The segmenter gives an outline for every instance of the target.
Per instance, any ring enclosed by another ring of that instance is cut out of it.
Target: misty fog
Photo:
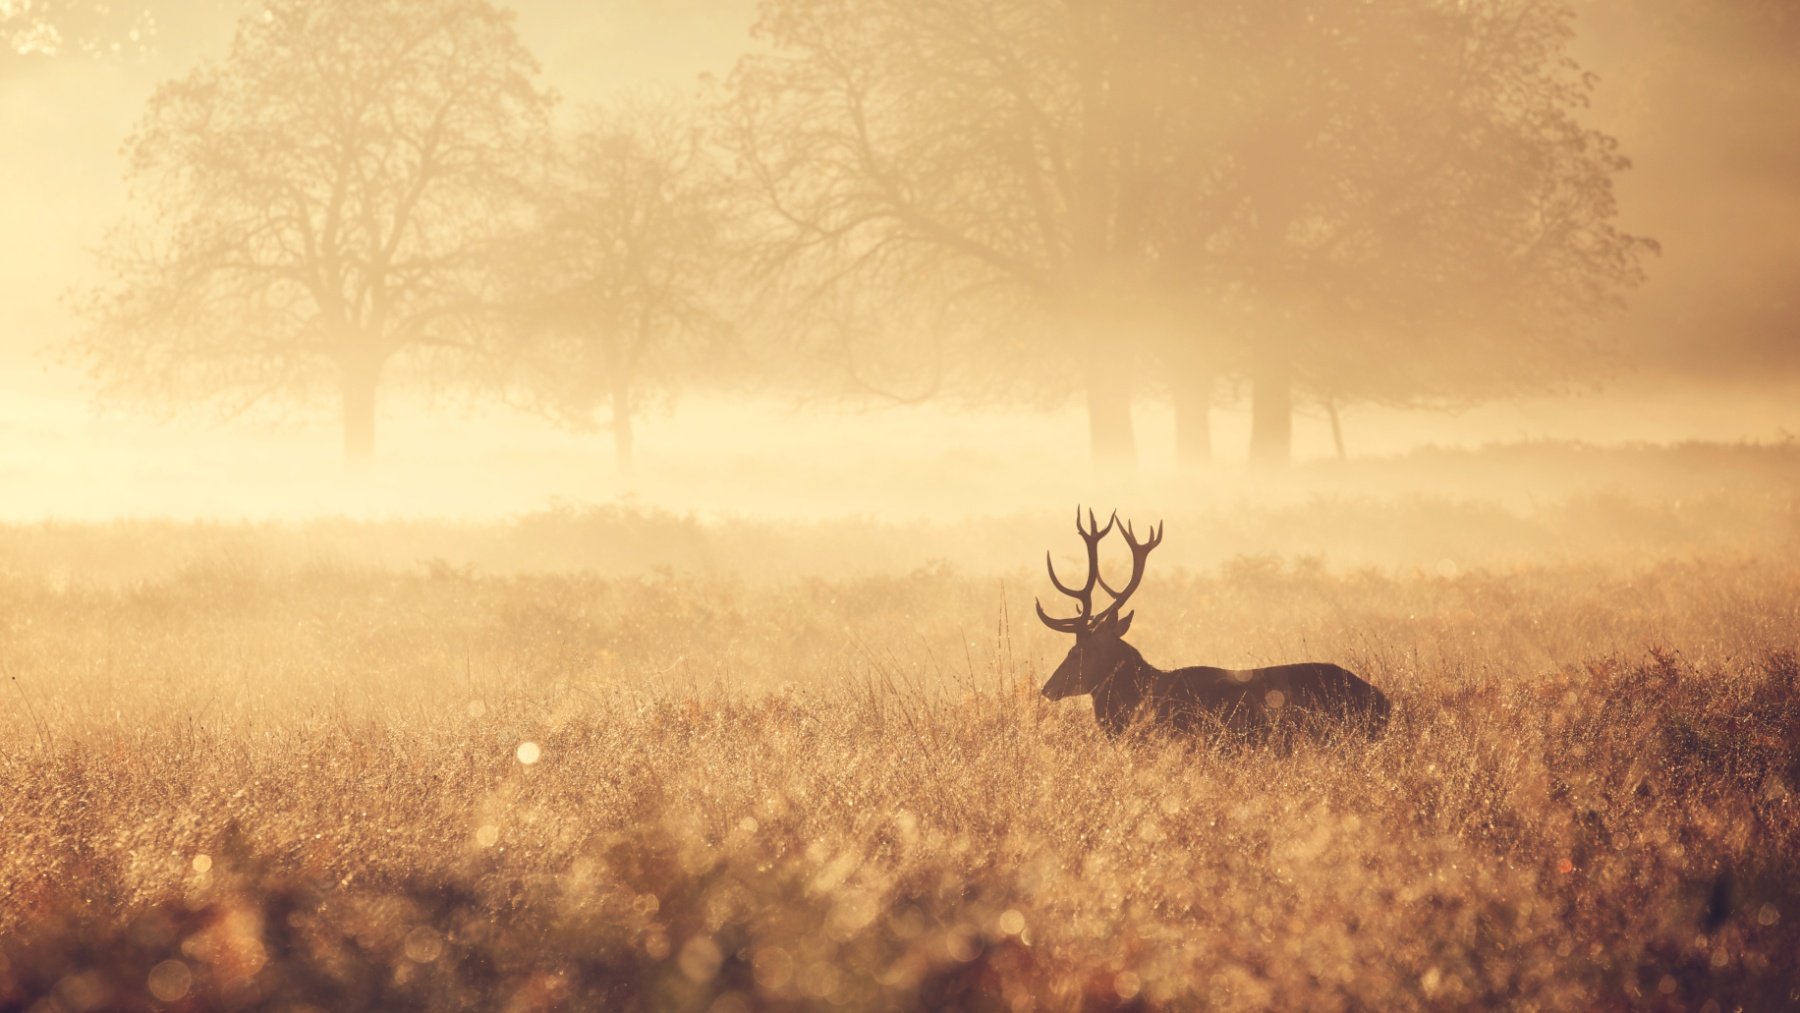
[[[0,124],[6,171],[0,194],[0,441],[0,517],[12,521],[139,516],[285,518],[330,514],[502,517],[560,502],[625,502],[705,515],[940,517],[1026,509],[1113,489],[1160,490],[1189,503],[1254,494],[1257,472],[1247,470],[1256,379],[1247,355],[1278,340],[1309,350],[1292,394],[1292,457],[1303,476],[1312,462],[1393,458],[1420,447],[1526,443],[1782,442],[1796,429],[1800,158],[1792,116],[1794,16],[1780,4],[1574,2],[1567,37],[1539,41],[1577,63],[1558,106],[1619,162],[1580,170],[1612,192],[1578,228],[1605,228],[1647,244],[1607,278],[1522,278],[1503,292],[1476,245],[1498,218],[1417,239],[1481,193],[1501,194],[1527,167],[1444,190],[1444,206],[1407,210],[1387,161],[1372,168],[1284,138],[1326,101],[1377,146],[1429,142],[1396,135],[1407,92],[1439,71],[1439,45],[1398,37],[1373,44],[1394,65],[1379,73],[1303,4],[1265,19],[1184,23],[1113,87],[1142,108],[1108,113],[1107,131],[1159,124],[1177,184],[1119,162],[1108,185],[1157,205],[1112,207],[1109,275],[1195,263],[1151,296],[1140,278],[1094,288],[1084,306],[1033,304],[1036,274],[1013,286],[952,245],[846,232],[838,245],[786,246],[787,262],[762,270],[785,242],[764,216],[740,127],[779,139],[783,101],[804,117],[841,100],[830,81],[787,80],[745,107],[754,74],[848,46],[902,46],[956,26],[895,18],[892,37],[818,38],[800,3],[500,5],[546,99],[550,135],[576,137],[598,110],[663,106],[708,147],[708,213],[722,216],[699,246],[712,259],[686,282],[708,323],[632,397],[630,473],[619,467],[604,387],[617,363],[574,364],[600,345],[546,345],[597,313],[579,301],[500,325],[496,357],[472,367],[398,357],[381,374],[371,468],[347,468],[335,381],[315,372],[222,376],[119,392],[105,346],[81,344],[96,328],[93,293],[117,287],[121,232],[141,246],[177,219],[157,218],[158,176],[131,177],[124,156],[158,88],[225,59],[240,26],[264,17],[258,4],[220,1],[118,8],[11,6],[0,19]],[[1354,171],[1386,221],[1326,208],[1293,229],[1335,229],[1370,248],[1361,261],[1325,260],[1309,239],[1274,273],[1203,191],[1230,157],[1262,174],[1255,200],[1280,197],[1272,165],[1295,200],[1319,200],[1319,173]],[[1036,186],[1009,158],[952,134],[959,84],[884,113],[890,156],[937,160],[966,193],[934,212],[1005,215]],[[1144,357],[1169,333],[1206,354],[1210,463],[1195,479],[1182,445],[1182,407],[1167,381],[1187,368]],[[1132,465],[1094,472],[1093,380],[1103,375],[1128,414]],[[988,17],[1021,26],[995,53],[1078,60],[1007,6],[964,4],[970,34]],[[1003,225],[963,232],[1052,270],[1066,253]],[[570,242],[512,252],[508,282],[550,300],[546,267]],[[863,84],[891,102],[926,65],[893,49]],[[489,384],[528,345],[553,349],[537,375],[587,386]],[[248,304],[221,308],[183,340],[256,329]],[[1160,223],[1145,252],[1126,250],[1120,222],[1133,213]],[[1035,70],[1045,111],[1073,116],[1049,63]],[[839,184],[817,174],[781,180],[792,200],[817,198]],[[840,188],[832,214],[853,213],[858,192]],[[1243,148],[1244,131],[1266,133],[1268,153]],[[879,271],[843,267],[881,248]],[[1129,47],[1137,27],[1121,19],[1112,41]],[[933,129],[908,140],[913,115],[933,118]],[[968,92],[966,113],[985,116],[984,97]],[[1207,220],[1194,238],[1166,224]]]

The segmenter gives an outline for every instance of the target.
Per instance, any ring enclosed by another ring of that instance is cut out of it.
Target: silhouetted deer
[[[1390,704],[1383,693],[1343,667],[1317,662],[1245,670],[1193,667],[1164,672],[1148,664],[1137,650],[1123,641],[1135,613],[1120,617],[1118,612],[1140,585],[1149,553],[1162,542],[1160,525],[1140,544],[1129,522],[1121,531],[1132,552],[1132,574],[1122,591],[1114,591],[1100,575],[1098,545],[1117,524],[1116,512],[1102,529],[1090,509],[1085,528],[1078,508],[1075,526],[1087,545],[1088,576],[1079,589],[1063,585],[1046,553],[1050,579],[1058,591],[1078,602],[1080,614],[1068,619],[1051,618],[1038,602],[1038,617],[1051,629],[1076,635],[1076,643],[1043,687],[1043,695],[1052,700],[1092,693],[1097,721],[1111,736],[1123,733],[1142,709],[1145,720],[1190,733],[1214,721],[1237,733],[1263,733],[1290,719],[1334,725],[1355,724],[1374,737],[1386,726]],[[1097,612],[1092,601],[1096,585],[1114,600]]]

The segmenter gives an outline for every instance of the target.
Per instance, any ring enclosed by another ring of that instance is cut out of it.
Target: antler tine
[[[1034,599],[1037,613],[1041,621],[1051,629],[1062,632],[1078,632],[1085,622],[1085,617],[1080,616],[1070,619],[1057,619],[1047,614],[1041,605],[1041,601]]]
[[[1058,591],[1077,600],[1085,600],[1087,593],[1090,589],[1079,590],[1068,587],[1061,582],[1054,568],[1051,551],[1046,550],[1046,566],[1051,581]]]
[[[1060,631],[1078,631],[1086,626],[1093,617],[1092,595],[1096,585],[1100,583],[1098,552],[1099,543],[1113,528],[1117,521],[1116,510],[1109,518],[1108,524],[1102,529],[1093,510],[1089,509],[1085,527],[1082,516],[1082,508],[1078,505],[1076,509],[1076,529],[1086,544],[1088,560],[1088,574],[1084,583],[1078,588],[1064,584],[1055,572],[1052,554],[1046,551],[1046,567],[1053,586],[1061,593],[1077,601],[1079,608],[1078,616],[1061,621],[1048,616],[1039,604],[1038,613],[1045,624]]]
[[[1093,510],[1089,508],[1088,528],[1084,531],[1080,528],[1078,511],[1077,526],[1086,544],[1088,561],[1088,576],[1083,589],[1085,597],[1083,615],[1091,615],[1093,610],[1091,600],[1093,588],[1100,582],[1099,544],[1113,529],[1118,520],[1116,510],[1109,516],[1109,520],[1104,529],[1100,528]]]
[[[1084,539],[1095,545],[1113,530],[1118,518],[1116,509],[1110,516],[1108,523],[1104,529],[1099,528],[1094,511],[1090,508],[1088,512],[1088,523],[1086,529],[1082,528],[1080,517],[1080,508],[1077,507],[1077,529]]]
[[[1118,612],[1139,586],[1145,571],[1148,556],[1162,541],[1162,523],[1151,529],[1145,542],[1137,542],[1132,524],[1128,521],[1124,524],[1123,533],[1132,553],[1133,560],[1131,577],[1122,592],[1116,591],[1100,577],[1099,584],[1114,600],[1111,604],[1094,616],[1094,620],[1116,616]]]

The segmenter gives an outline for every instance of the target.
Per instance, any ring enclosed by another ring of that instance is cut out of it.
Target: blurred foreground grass
[[[1041,545],[1071,537],[1059,516],[1008,536],[1036,547],[998,566],[979,554],[945,566],[925,546],[979,535],[841,529],[837,548],[881,542],[883,554],[835,560],[823,576],[783,575],[783,545],[827,555],[835,535],[769,526],[762,566],[674,568],[623,575],[442,559],[427,526],[368,558],[305,555],[300,534],[240,529],[221,553],[206,530],[161,526],[0,531],[0,900],[0,1007],[54,1009],[1042,1008],[1778,1008],[1800,1004],[1800,584],[1789,503],[1724,505],[1653,536],[1551,510],[1535,520],[1453,504],[1386,503],[1432,546],[1386,561],[1250,545],[1251,556],[1156,558],[1139,599],[1136,641],[1154,663],[1243,665],[1315,659],[1343,662],[1392,694],[1396,721],[1384,740],[1304,743],[1292,755],[1143,736],[1116,743],[1098,736],[1085,702],[1049,705],[1035,689],[1066,645],[1029,618]],[[1377,523],[1382,506],[1301,505],[1282,524]],[[686,522],[610,515],[642,550]],[[1483,542],[1517,523],[1545,534],[1555,551]],[[1629,505],[1634,517],[1682,517],[1667,504]],[[160,562],[107,573],[112,553]],[[692,525],[696,545],[730,543],[716,529]],[[518,529],[470,533],[502,544]]]

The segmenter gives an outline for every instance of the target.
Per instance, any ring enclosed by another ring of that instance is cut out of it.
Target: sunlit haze
[[[1800,1010],[1800,2],[1749,0],[0,0],[0,1011],[203,1010],[1086,1010]]]

